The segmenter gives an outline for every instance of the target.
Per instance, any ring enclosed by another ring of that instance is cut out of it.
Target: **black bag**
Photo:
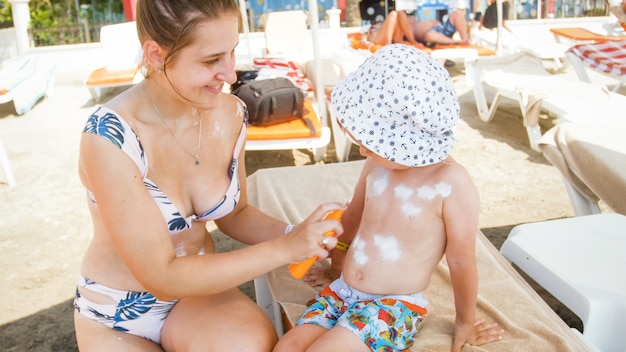
[[[236,71],[237,81],[231,85],[230,89],[231,93],[241,86],[243,84],[256,79],[258,75],[259,71],[257,70],[251,70],[243,71],[240,70]]]
[[[255,80],[244,82],[231,92],[245,102],[248,108],[249,117],[248,121],[250,125],[257,126],[265,126],[288,121],[300,118],[303,118],[304,98],[304,94],[301,89],[297,88],[288,78],[280,77],[271,79]]]

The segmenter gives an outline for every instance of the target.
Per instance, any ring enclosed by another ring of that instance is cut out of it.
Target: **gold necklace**
[[[202,131],[202,117],[195,108],[192,108],[192,115],[198,115],[199,126],[198,133],[198,141],[195,155],[187,151],[187,149],[180,142],[176,137],[173,131],[166,122],[162,115],[156,106],[151,96],[148,92],[145,86],[144,82],[142,82],[142,87],[144,92],[148,98],[154,110],[161,121],[169,131],[172,136],[177,143],[182,149],[186,153],[190,156],[195,159],[195,166],[199,165],[199,154],[201,145]]]

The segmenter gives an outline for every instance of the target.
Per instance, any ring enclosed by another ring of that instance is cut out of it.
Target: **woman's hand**
[[[330,250],[336,246],[337,242],[336,237],[342,234],[343,229],[339,221],[330,219],[324,220],[325,215],[332,211],[340,209],[345,209],[345,205],[338,203],[326,203],[319,206],[302,222],[293,228],[292,231],[278,240],[285,241],[284,244],[288,252],[288,259],[290,263],[297,263],[314,256],[322,259],[327,257]],[[335,236],[323,236],[327,231],[335,231]]]

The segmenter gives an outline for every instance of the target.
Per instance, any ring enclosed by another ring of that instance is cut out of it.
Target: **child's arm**
[[[456,173],[453,177],[453,192],[443,201],[443,218],[447,236],[446,254],[454,295],[456,314],[455,334],[459,328],[466,333],[475,321],[475,310],[477,299],[477,289],[478,283],[475,250],[476,233],[478,229],[479,199],[477,190],[462,168],[458,165],[454,165]]]
[[[478,230],[479,198],[477,190],[468,175],[463,170],[455,175],[454,190],[450,196],[444,201],[443,216],[445,224],[447,240],[446,253],[455,300],[456,316],[453,345],[451,351],[460,352],[464,344],[481,345],[501,339],[504,332],[494,323],[486,322],[482,319],[476,320],[476,314],[478,279],[475,252],[476,234]]]

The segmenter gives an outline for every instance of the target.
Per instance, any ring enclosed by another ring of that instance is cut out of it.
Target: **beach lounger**
[[[435,51],[440,51],[437,56],[440,58],[445,58],[445,50],[451,50],[450,53],[452,59],[459,58],[459,53],[463,52],[459,48],[464,50],[472,56],[494,56],[496,51],[482,45],[468,44],[437,44],[433,47],[428,47],[422,44],[412,44],[408,42],[404,42],[403,44],[409,45],[421,50],[429,54]],[[367,50],[373,53],[382,47],[382,45],[376,45],[368,46],[364,44],[363,38],[364,34],[357,32],[348,34],[348,40],[352,48],[356,50]]]
[[[303,10],[294,10],[292,11],[280,11],[270,12],[264,15],[264,32],[266,48],[265,56],[271,58],[280,58],[295,62],[302,69],[307,61],[312,58],[311,42],[307,38],[308,24],[308,16]]]
[[[563,38],[577,41],[594,42],[619,41],[626,40],[626,36],[622,35],[606,35],[594,32],[588,29],[580,27],[565,27],[561,28],[551,28],[550,30],[555,36],[558,42]]]
[[[306,53],[304,48],[310,46],[310,42],[307,38],[307,25],[308,17],[304,11],[296,10],[294,11],[277,11],[266,14],[263,19],[266,48],[265,57],[253,58],[253,68],[259,71],[259,78],[265,78],[284,77],[290,79],[294,84],[305,92],[304,117],[312,123],[313,131],[303,118],[263,127],[253,126],[248,127],[246,146],[246,151],[275,150],[308,149],[312,151],[314,163],[324,158],[331,136],[330,129],[321,117],[316,100],[313,95],[314,87],[301,68],[311,54]]]
[[[15,181],[11,166],[10,165],[6,151],[1,141],[0,142],[0,168],[1,168],[5,178],[6,182],[9,186],[11,186],[15,185]]]
[[[557,72],[567,69],[565,51],[577,40],[572,38],[568,39],[555,33],[562,33],[572,37],[572,27],[579,33],[573,36],[588,39],[617,38],[610,35],[616,34],[614,28],[616,23],[608,16],[592,17],[558,18],[507,20],[506,23],[511,32],[503,28],[501,34],[501,49],[500,56],[506,56],[521,52],[526,52],[534,55],[542,59],[546,65]],[[495,50],[497,42],[497,31],[476,26],[469,31],[472,42]],[[585,37],[579,37],[582,33]]]
[[[562,174],[575,214],[579,216],[600,213],[598,203],[600,199],[614,211],[626,215],[626,144],[623,139],[626,134],[626,118],[624,121],[611,123],[564,123],[556,126],[546,132],[539,142],[539,146],[545,156]]]
[[[547,28],[540,27],[531,29],[527,28],[521,28],[517,31],[513,33],[503,29],[501,33],[502,34],[501,43],[502,51],[501,56],[511,55],[520,52],[526,52],[552,64],[555,71],[560,71],[564,68],[565,52],[570,46],[566,44],[558,43],[551,34]],[[473,28],[470,33],[471,40],[477,44],[491,49],[496,50],[497,44],[497,30]]]
[[[626,326],[623,321],[626,314],[626,258],[624,251],[626,247],[626,215],[607,213],[518,225],[510,233],[499,251],[582,319],[583,325],[583,338],[594,346],[599,352],[624,352],[626,348]]]
[[[302,118],[286,122],[263,127],[257,126],[249,126],[247,130],[246,145],[246,151],[273,150],[311,149],[313,154],[313,161],[318,162],[324,158],[327,146],[330,142],[331,136],[330,128],[323,125],[318,113],[314,97],[308,96],[305,101],[304,106],[304,117],[311,122],[314,128],[313,134],[310,127]]]
[[[141,70],[142,49],[137,34],[135,21],[103,26],[100,31],[100,42],[104,50],[103,54],[104,58],[105,66],[97,69],[89,74],[85,81],[86,88],[88,88],[94,102],[98,102],[106,89],[133,85],[142,81],[144,77]]]
[[[501,97],[512,99],[519,103],[524,125],[527,131],[531,148],[539,152],[538,142],[542,135],[539,124],[540,112],[545,111],[557,117],[557,121],[582,122],[591,120],[597,123],[624,120],[626,117],[618,112],[623,110],[626,105],[626,96],[607,91],[602,87],[585,82],[569,80],[549,73],[545,70],[540,59],[533,55],[523,52],[505,57],[479,57],[475,60],[466,63],[466,69],[473,83],[473,91],[479,116],[483,121],[490,122],[494,117]],[[495,88],[496,92],[490,104],[488,104],[483,84]]]
[[[54,83],[54,74],[56,66],[53,62],[42,58],[24,56],[4,61],[0,65],[0,104],[4,104],[12,102],[17,115],[22,115],[33,107],[42,97],[51,95]],[[0,168],[8,185],[11,186],[15,184],[15,180],[6,151],[0,140]]]
[[[580,80],[586,82],[592,83],[587,71],[589,69],[617,80],[618,81],[612,90],[616,91],[622,86],[626,84],[626,39],[619,41],[609,41],[597,43],[585,44],[578,44],[573,46],[566,51],[566,57],[573,66]]]
[[[507,332],[502,341],[478,347],[465,346],[464,351],[499,351],[514,352],[518,351],[567,352],[587,351],[591,350],[574,330],[569,328],[540,297],[488,240],[481,232],[477,235],[477,253],[479,281],[478,316],[496,321]],[[299,223],[321,203],[331,201],[342,202],[349,201],[364,161],[352,161],[341,163],[275,168],[258,170],[248,178],[248,194],[250,203],[271,215],[291,223]],[[273,320],[279,335],[292,326],[302,313],[307,302],[318,292],[300,280],[292,279],[285,265],[254,281],[257,302]],[[429,314],[418,329],[417,338],[418,342],[410,351],[449,352],[452,341],[455,315],[454,300],[447,266],[444,259],[437,267],[425,296],[429,301]]]
[[[54,84],[54,73],[56,68],[56,64],[47,59],[36,57],[25,56],[4,61],[0,65],[0,104],[13,102],[14,107],[17,114],[21,115],[29,110],[43,97],[51,94]]]

